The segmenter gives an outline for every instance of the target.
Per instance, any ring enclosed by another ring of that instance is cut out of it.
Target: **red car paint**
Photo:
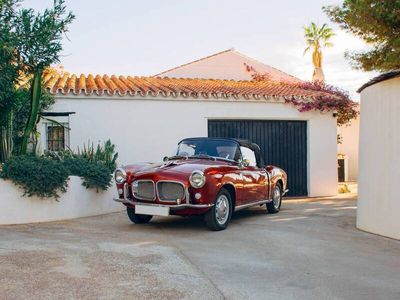
[[[124,184],[126,184],[128,193],[125,197],[136,202],[148,203],[148,201],[142,201],[133,197],[131,187],[132,181],[146,179],[151,180],[156,183],[160,180],[180,181],[188,190],[189,196],[189,200],[191,204],[212,204],[215,200],[216,196],[221,188],[227,188],[233,196],[234,206],[235,207],[265,200],[271,199],[271,191],[279,181],[284,192],[286,190],[287,180],[286,173],[280,168],[269,166],[262,168],[248,166],[244,166],[237,162],[220,160],[189,158],[184,158],[167,161],[159,164],[133,164],[122,167],[126,173],[126,179],[125,183],[117,184],[117,189],[124,191]],[[206,184],[201,188],[193,188],[189,182],[189,177],[194,170],[202,171],[206,177]],[[171,210],[171,214],[182,215],[194,215],[203,214],[211,208],[186,208],[178,210]],[[163,205],[176,205],[176,202],[161,202],[157,197],[153,203]],[[195,194],[201,193],[201,198],[196,199]],[[127,203],[123,204],[129,207],[134,207],[134,205]],[[120,199],[124,198],[124,193],[119,194]]]

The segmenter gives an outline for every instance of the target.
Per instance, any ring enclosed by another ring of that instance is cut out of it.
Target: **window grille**
[[[69,124],[65,122],[60,124],[52,123],[47,123],[45,124],[46,128],[47,150],[52,151],[62,151],[68,148],[69,148]]]

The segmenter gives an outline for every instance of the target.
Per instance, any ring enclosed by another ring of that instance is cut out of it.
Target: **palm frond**
[[[309,51],[311,47],[312,48],[316,51],[320,51],[321,46],[324,47],[331,47],[334,45],[329,41],[335,34],[332,29],[327,26],[327,24],[323,24],[320,28],[316,23],[312,22],[311,22],[309,26],[307,26],[303,27],[304,31],[304,35],[306,42],[307,47],[304,52],[305,53]]]
[[[309,46],[304,50],[303,55],[303,56],[308,52],[310,51],[311,47],[312,46]]]

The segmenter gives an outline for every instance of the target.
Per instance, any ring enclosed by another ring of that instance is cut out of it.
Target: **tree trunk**
[[[13,115],[12,111],[10,111],[5,113],[5,114],[1,116],[0,125],[0,163],[4,162],[11,156],[13,148],[13,139],[12,135],[13,131],[12,132],[13,126]]]
[[[312,55],[312,59],[314,67],[314,69],[312,79],[313,82],[324,82],[325,80],[324,71],[323,73],[322,66],[322,53],[320,50],[316,49],[315,49]]]
[[[325,82],[325,78],[324,73],[322,69],[323,68],[314,68],[312,79],[313,82]]]
[[[41,91],[42,68],[38,68],[35,74],[34,73],[33,81],[31,89],[31,100],[30,115],[25,128],[22,141],[21,148],[21,154],[26,154],[28,149],[28,144],[32,134],[34,131],[37,123],[40,105]]]

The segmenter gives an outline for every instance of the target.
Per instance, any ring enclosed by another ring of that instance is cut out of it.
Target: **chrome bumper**
[[[284,196],[289,190],[290,189],[285,189],[287,190],[283,191],[282,196]]]
[[[186,203],[174,205],[161,204],[153,203],[147,203],[135,201],[129,200],[131,199],[127,199],[113,198],[114,201],[126,204],[135,205],[137,204],[146,206],[161,207],[169,207],[171,211],[172,210],[176,210],[188,208],[208,208],[213,206],[215,204],[188,204]]]

